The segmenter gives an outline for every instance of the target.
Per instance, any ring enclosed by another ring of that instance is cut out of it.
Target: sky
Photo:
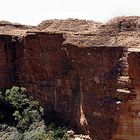
[[[39,24],[42,21],[48,19],[61,19],[74,18],[92,20],[105,23],[106,22],[112,18],[118,16],[140,16],[140,0],[0,0],[0,20],[4,20],[12,22],[17,22],[22,24],[35,25]]]

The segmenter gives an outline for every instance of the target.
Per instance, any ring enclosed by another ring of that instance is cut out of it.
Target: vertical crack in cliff
[[[82,126],[86,126],[87,124],[87,120],[84,113],[83,108],[83,100],[84,102],[83,91],[82,90],[83,86],[81,80],[80,81],[80,96],[81,94],[80,99],[80,123]]]
[[[71,62],[73,66],[75,71],[76,71],[75,80],[75,86],[76,86],[73,92],[74,95],[71,96],[74,98],[76,96],[80,96],[79,99],[79,110],[78,108],[79,114],[76,114],[80,117],[78,118],[79,120],[78,124],[82,125],[79,127],[82,127],[83,130],[85,126],[85,129],[87,125],[87,121],[83,110],[83,106],[84,102],[82,101],[84,101],[83,88],[84,87],[83,84],[83,79],[80,74],[79,66],[79,62],[73,58],[70,58],[69,51],[66,47],[61,48],[65,51],[67,60],[68,60],[70,64]],[[78,91],[78,94],[80,93],[80,95],[79,95],[75,95],[77,94]],[[70,46],[72,47],[71,44]],[[75,100],[75,99],[71,99],[74,100]],[[75,91],[76,89],[76,93]],[[73,104],[75,104],[74,102]],[[73,107],[75,107],[74,105]]]

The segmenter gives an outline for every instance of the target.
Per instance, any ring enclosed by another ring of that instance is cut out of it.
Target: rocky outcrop
[[[57,19],[53,20],[46,20],[41,23],[37,26],[37,29],[44,31],[51,31],[64,32],[79,33],[84,33],[96,31],[101,25],[101,23],[92,21],[93,20],[82,20],[74,19],[60,20]]]
[[[65,36],[66,40],[65,41],[66,44],[69,43],[73,44],[77,46],[83,47],[104,46],[119,46],[132,47],[136,47],[140,46],[139,42],[140,32],[139,34],[140,26],[140,17],[132,16],[128,17],[118,17],[113,19],[109,21],[106,24],[102,24],[97,22],[91,21],[75,20],[75,21],[71,19],[67,20],[54,20],[48,27],[49,20],[45,21],[38,25],[37,29],[39,29],[43,31],[55,31],[60,32],[67,33]]]
[[[36,27],[20,25],[4,22],[0,23],[0,87],[5,88],[15,84],[21,86],[28,88],[28,95],[31,95],[36,98],[49,109],[55,111],[60,119],[68,123],[76,129],[90,136],[94,140],[119,140],[123,139],[130,140],[138,140],[140,134],[139,130],[140,126],[140,119],[139,86],[139,71],[140,67],[139,60],[139,49],[140,43],[139,39],[140,35],[139,24],[139,17],[123,17],[119,18],[116,18],[110,21],[105,25],[91,21],[77,20],[72,19],[66,20],[53,20],[45,21]]]

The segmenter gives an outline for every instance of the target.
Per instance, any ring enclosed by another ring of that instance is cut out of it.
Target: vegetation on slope
[[[45,115],[43,107],[36,101],[31,97],[28,97],[24,94],[26,90],[25,88],[15,87],[15,86],[10,89],[8,89],[4,92],[0,92],[0,134],[1,140],[68,140],[70,139],[66,134],[67,129],[63,127],[59,127],[52,123],[48,127],[45,123],[44,115]]]

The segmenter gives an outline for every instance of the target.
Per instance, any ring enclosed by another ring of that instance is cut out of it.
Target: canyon
[[[21,86],[27,88],[29,96],[33,96],[50,110],[55,111],[59,119],[70,125],[79,132],[90,136],[92,140],[140,140],[140,55],[140,17],[131,16],[129,17],[118,17],[111,20],[104,24],[93,21],[87,20],[70,19],[64,20],[48,20],[44,21],[37,26],[29,26],[16,23],[12,23],[5,21],[0,21],[0,88],[7,88],[14,85]]]

